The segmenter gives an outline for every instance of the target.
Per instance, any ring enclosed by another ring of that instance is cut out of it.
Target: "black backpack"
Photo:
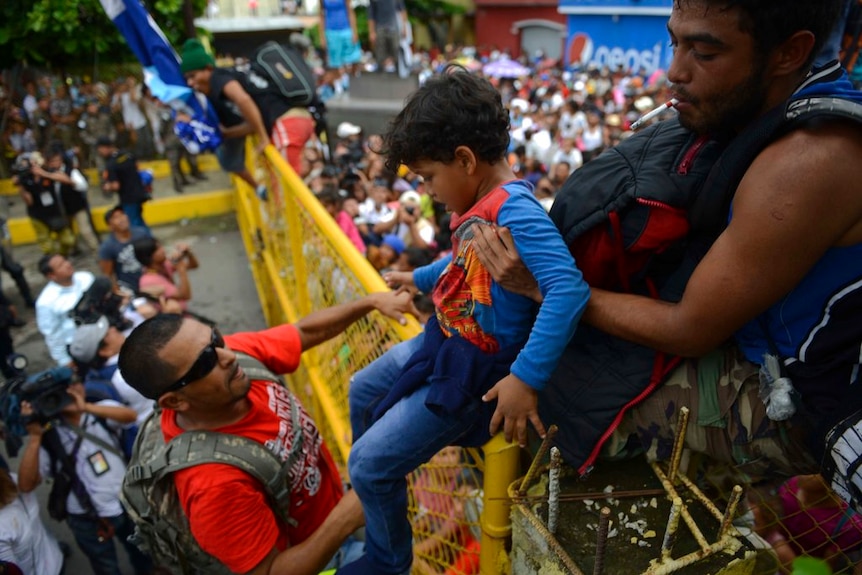
[[[274,41],[269,41],[259,47],[251,54],[249,67],[247,73],[247,89],[252,97],[263,94],[280,96],[291,107],[307,107],[314,101],[316,93],[316,78],[300,52],[291,46],[279,44]]]

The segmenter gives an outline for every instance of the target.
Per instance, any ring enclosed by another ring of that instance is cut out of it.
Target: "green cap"
[[[215,59],[208,53],[203,45],[198,39],[193,38],[186,41],[183,46],[181,56],[182,60],[181,65],[181,70],[183,74],[193,71],[204,69],[208,66],[215,67]]]

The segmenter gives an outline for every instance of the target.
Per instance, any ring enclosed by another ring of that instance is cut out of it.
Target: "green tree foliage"
[[[92,62],[97,52],[100,61],[119,62],[133,60],[134,56],[113,24],[106,15],[99,0],[0,0],[0,69],[9,67],[21,61],[26,61],[31,64],[59,67]],[[145,6],[173,45],[180,45],[185,37],[184,11],[186,2],[190,2],[195,17],[202,14],[208,0],[147,0]]]

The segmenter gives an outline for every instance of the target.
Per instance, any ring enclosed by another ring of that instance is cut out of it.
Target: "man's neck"
[[[236,423],[246,416],[250,410],[251,404],[247,398],[243,398],[243,400],[239,401],[230,409],[216,413],[209,411],[194,412],[192,411],[176,412],[176,424],[185,431],[206,430],[216,430]]]
[[[128,241],[131,237],[131,228],[124,231],[115,231],[113,235],[118,241],[123,242]]]
[[[61,287],[69,287],[73,285],[74,281],[74,277],[73,276],[68,279],[69,280],[60,281],[56,280],[52,280],[53,282],[54,283]]]

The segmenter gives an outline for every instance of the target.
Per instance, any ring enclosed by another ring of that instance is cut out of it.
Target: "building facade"
[[[612,70],[621,68],[627,71],[648,76],[661,69],[666,70],[672,58],[672,51],[669,45],[666,25],[674,0],[560,0],[559,13],[566,18],[567,36],[565,41],[564,60],[568,67],[606,66]]]
[[[532,59],[540,50],[546,58],[558,59],[563,56],[564,43],[567,35],[566,18],[558,11],[558,0],[475,0],[476,10],[476,43],[480,50],[487,49],[507,52],[513,59],[524,55]]]

